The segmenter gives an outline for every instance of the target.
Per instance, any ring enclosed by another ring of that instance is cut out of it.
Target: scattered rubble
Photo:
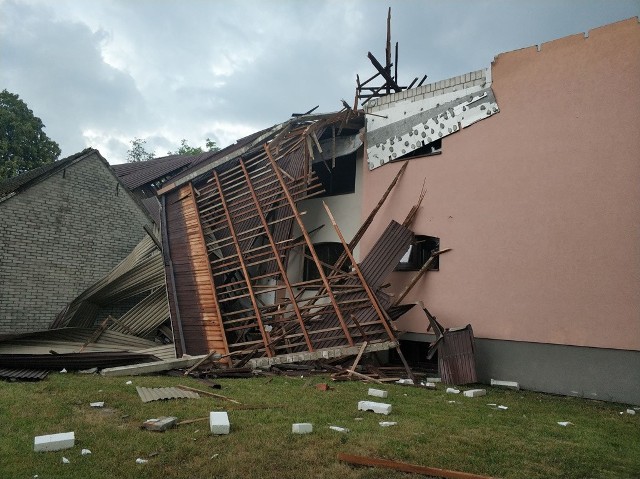
[[[295,423],[293,424],[292,425],[292,433],[297,434],[307,434],[312,432],[313,431],[313,427],[311,423]]]
[[[75,432],[65,432],[56,434],[37,436],[34,439],[34,451],[38,452],[41,451],[55,451],[74,447],[75,443]]]
[[[217,435],[224,435],[229,434],[230,430],[230,424],[227,412],[221,412],[211,411],[209,420],[210,424],[210,430],[212,434]]]
[[[463,393],[465,397],[471,397],[469,398],[484,396],[486,395],[486,390],[484,389],[471,389],[473,390],[468,390]]]
[[[171,416],[168,417],[165,416],[157,418],[147,420],[142,424],[142,428],[150,431],[163,432],[173,427],[177,424],[178,418]]]
[[[358,401],[358,410],[365,411],[371,411],[376,413],[381,414],[387,415],[391,413],[392,406],[391,404],[381,403],[370,401]]]

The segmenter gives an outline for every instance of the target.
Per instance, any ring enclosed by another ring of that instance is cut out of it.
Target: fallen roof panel
[[[146,403],[151,401],[175,399],[199,399],[200,395],[195,392],[189,391],[174,387],[156,388],[149,388],[136,386],[136,389],[142,401]]]

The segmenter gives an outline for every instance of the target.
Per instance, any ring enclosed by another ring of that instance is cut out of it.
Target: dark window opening
[[[318,257],[321,262],[327,264],[322,267],[325,275],[329,275],[334,270],[328,265],[334,265],[344,251],[343,243],[331,242],[322,243],[314,244],[314,248]],[[303,281],[308,281],[321,278],[319,272],[308,248],[305,248],[305,254],[303,270]],[[349,260],[347,260],[340,269],[345,272],[349,272],[351,268],[351,264]]]
[[[412,243],[396,267],[396,271],[417,271],[421,269],[424,264],[428,261],[432,253],[439,250],[440,244],[440,239],[436,237],[421,235],[415,235]],[[434,271],[439,271],[439,256],[436,256],[428,269]]]
[[[322,197],[353,193],[355,192],[356,164],[356,153],[354,153],[336,158],[335,162],[331,159],[314,163],[312,169],[316,174],[323,186],[325,191],[322,195],[317,196]]]

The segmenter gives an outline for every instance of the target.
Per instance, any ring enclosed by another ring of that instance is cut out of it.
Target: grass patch
[[[141,403],[134,386],[165,387],[183,384],[202,389],[207,388],[193,379],[161,376],[118,378],[72,374],[52,374],[44,381],[33,383],[0,383],[0,477],[7,478],[95,478],[274,478],[403,478],[411,476],[383,469],[357,468],[336,461],[337,452],[377,457],[504,478],[640,478],[640,415],[618,414],[627,408],[621,405],[487,387],[487,396],[472,399],[437,391],[391,385],[386,387],[393,410],[389,417],[357,411],[357,401],[367,399],[368,385],[357,382],[334,383],[335,390],[321,392],[312,386],[328,379],[315,376],[309,386],[303,387],[308,378],[287,377],[219,380],[223,387],[221,393],[248,405],[282,406],[274,409],[230,410],[231,435],[214,437],[208,431],[208,421],[196,422],[158,434],[138,428],[145,419],[161,416],[176,416],[181,420],[208,416],[209,411],[234,405],[208,396],[197,400],[176,400]],[[37,453],[32,451],[34,436],[75,430],[76,447],[64,451]],[[291,435],[291,423],[310,422],[315,426],[312,435]],[[382,420],[397,421],[399,425],[382,429],[377,423]],[[350,428],[348,435],[331,430],[330,424]],[[105,409],[90,408],[89,402],[105,401]],[[487,403],[504,404],[509,410],[493,410]],[[570,421],[575,425],[561,428],[556,421]],[[146,465],[135,464],[137,457],[150,459]],[[93,454],[81,457],[80,449],[89,448]],[[72,464],[62,465],[61,457],[68,457]]]

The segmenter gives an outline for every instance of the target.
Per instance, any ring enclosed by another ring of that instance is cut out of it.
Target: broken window
[[[341,242],[326,242],[314,244],[314,248],[319,259],[323,264],[323,268],[325,275],[329,275],[333,269],[332,267],[344,252],[344,248]],[[311,256],[309,249],[305,247],[305,254],[303,274],[303,282],[321,278],[319,272]],[[340,269],[345,272],[349,272],[351,268],[351,263],[347,260]]]
[[[396,271],[416,271],[420,270],[430,257],[432,253],[439,250],[440,242],[440,238],[423,235],[415,235],[414,240],[399,262]],[[435,271],[439,270],[439,258],[437,255],[428,269]]]
[[[356,152],[340,157],[334,160],[330,159],[323,161],[315,162],[312,168],[324,188],[325,192],[318,196],[322,197],[353,193],[355,192],[356,164]]]

